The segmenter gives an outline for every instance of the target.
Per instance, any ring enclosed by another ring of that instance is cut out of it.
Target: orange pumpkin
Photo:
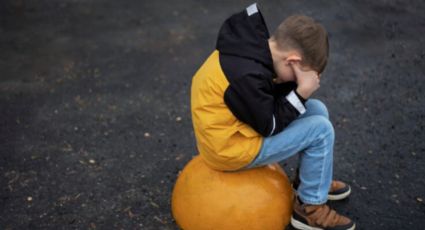
[[[180,173],[173,190],[171,206],[173,217],[181,229],[188,230],[240,230],[244,229],[257,230],[283,230],[289,222],[292,210],[293,194],[292,188],[286,175],[282,168],[277,164],[273,164],[257,168],[235,172],[225,172],[212,169],[205,164],[202,158],[198,155],[191,160]]]

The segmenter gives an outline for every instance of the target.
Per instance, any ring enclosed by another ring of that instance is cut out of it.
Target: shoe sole
[[[335,201],[344,199],[350,195],[351,191],[351,187],[349,187],[349,189],[345,192],[341,194],[336,195],[332,195],[328,194],[328,200],[330,200]]]
[[[299,230],[323,230],[322,228],[312,227],[305,224],[295,219],[291,216],[291,225],[295,228]],[[351,228],[345,230],[355,230],[355,223]]]

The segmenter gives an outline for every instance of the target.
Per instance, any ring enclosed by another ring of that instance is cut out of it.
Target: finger
[[[293,69],[295,73],[300,73],[301,71],[300,66],[298,62],[291,62],[289,63],[292,68]]]

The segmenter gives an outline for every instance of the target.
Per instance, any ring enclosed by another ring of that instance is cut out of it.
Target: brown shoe
[[[328,206],[326,204],[318,205],[301,204],[297,197],[294,202],[294,208],[293,213],[291,219],[291,224],[295,229],[306,230],[354,230],[355,226],[354,222],[348,218],[337,213]]]
[[[331,182],[331,186],[328,195],[328,200],[340,200],[344,199],[350,195],[351,191],[351,190],[350,186],[345,183],[341,181],[335,180],[334,180]]]

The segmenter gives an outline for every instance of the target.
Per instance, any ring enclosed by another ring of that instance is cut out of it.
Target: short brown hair
[[[302,54],[303,58],[302,64],[310,67],[322,74],[326,66],[329,53],[329,45],[327,33],[323,26],[309,17],[301,15],[294,15],[285,19],[278,27],[273,34],[272,38],[276,40],[278,47],[284,50],[292,49],[296,49]]]

